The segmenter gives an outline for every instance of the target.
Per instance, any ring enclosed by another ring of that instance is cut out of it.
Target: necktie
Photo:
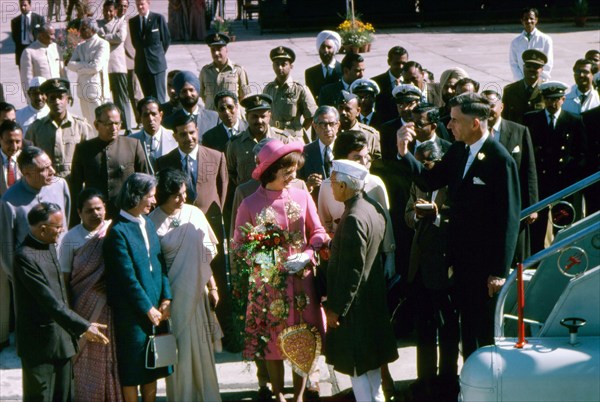
[[[531,38],[531,33],[527,32],[526,33],[526,37],[529,42]]]
[[[22,38],[22,43],[25,44],[29,42],[28,39],[29,39],[28,34],[28,20],[26,15],[23,15],[23,19]]]
[[[191,165],[190,167],[191,158],[187,154],[183,161],[184,167],[184,171],[186,175],[187,179],[186,187],[187,198],[187,202],[193,204],[196,198],[196,189],[195,182]]]
[[[145,34],[147,23],[147,19],[146,17],[142,17],[142,36],[145,36]]]
[[[15,173],[13,165],[13,161],[9,158],[8,160],[7,169],[7,186],[10,187],[16,182]]]
[[[552,130],[555,128],[555,116],[554,114],[550,114],[549,119],[549,125]]]
[[[470,146],[466,146],[465,149],[465,153],[463,157],[463,161],[462,164],[463,168],[463,172],[462,177],[464,178],[468,170],[469,166],[468,162],[470,154]]]
[[[361,114],[361,122],[364,124],[368,124],[368,120],[366,116],[362,116]]]
[[[330,146],[326,146],[324,150],[323,161],[324,159],[324,168],[326,177],[330,177],[332,165],[332,159],[331,150]]]
[[[331,66],[327,66],[326,69],[326,77],[324,78],[330,78],[332,75],[332,70]]]
[[[586,100],[587,100],[588,96],[589,95],[583,94],[579,96],[580,100],[580,104],[583,105]]]

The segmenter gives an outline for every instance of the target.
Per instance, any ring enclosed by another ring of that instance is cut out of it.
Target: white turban
[[[320,32],[317,37],[316,42],[317,51],[319,50],[322,44],[326,40],[332,40],[334,43],[335,53],[339,53],[338,52],[341,46],[342,41],[340,36],[337,32],[328,30],[323,30],[325,31]]]

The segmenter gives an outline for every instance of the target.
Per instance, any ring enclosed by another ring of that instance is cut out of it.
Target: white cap
[[[40,87],[46,80],[45,78],[40,76],[36,76],[31,79],[29,83],[29,88],[36,87]]]
[[[368,79],[361,78],[354,81],[350,86],[350,93],[363,92],[370,92],[377,96],[380,92],[380,89],[378,85],[375,81]]]
[[[336,172],[343,173],[359,180],[365,180],[369,172],[366,167],[354,161],[342,159],[343,160],[332,160],[332,171]]]
[[[317,51],[319,50],[322,43],[326,40],[331,40],[334,42],[335,48],[335,53],[337,53],[341,47],[342,41],[341,37],[337,32],[328,30],[323,30],[325,31],[320,32],[317,37],[316,42]]]

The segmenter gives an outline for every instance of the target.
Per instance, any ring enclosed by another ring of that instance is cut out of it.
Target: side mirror
[[[576,219],[576,214],[575,209],[571,203],[565,201],[561,201],[551,206],[551,211],[552,225],[558,229],[562,229],[574,223]]]

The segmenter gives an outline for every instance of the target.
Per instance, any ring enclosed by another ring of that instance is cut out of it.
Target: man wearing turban
[[[337,82],[341,79],[342,73],[341,63],[335,59],[335,55],[339,50],[341,46],[341,37],[337,32],[326,30],[319,33],[316,40],[316,45],[321,61],[320,63],[305,70],[305,82],[318,103],[318,97],[321,87],[328,84]]]
[[[183,113],[189,115],[191,114],[195,116],[198,129],[199,142],[201,141],[203,134],[217,125],[218,121],[218,114],[214,111],[206,109],[199,98],[200,88],[200,82],[197,76],[190,71],[182,71],[173,77],[173,87],[176,93],[179,97],[181,108],[172,115],[166,118],[164,125],[169,129],[173,130],[174,126],[173,121],[176,115]]]

